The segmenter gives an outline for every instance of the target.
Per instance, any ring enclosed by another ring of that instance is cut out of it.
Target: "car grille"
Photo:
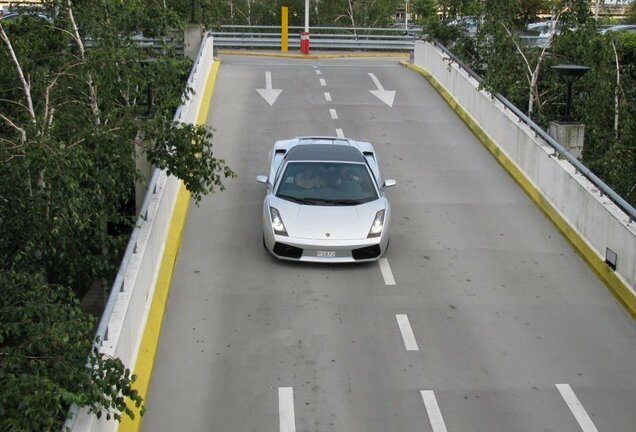
[[[296,259],[300,259],[303,253],[303,249],[293,246],[282,243],[276,242],[273,249],[274,254],[278,255],[278,256]]]
[[[352,257],[356,260],[372,259],[376,258],[381,254],[381,250],[379,245],[374,245],[352,250]]]

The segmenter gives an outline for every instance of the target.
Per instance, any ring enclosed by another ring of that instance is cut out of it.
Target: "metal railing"
[[[422,29],[376,28],[338,27],[310,27],[311,49],[322,50],[403,51],[413,51],[416,34]],[[215,47],[248,49],[281,49],[281,26],[221,26],[219,30],[210,31],[214,38]],[[300,34],[305,28],[297,26],[289,26],[289,32],[288,45],[290,49],[300,49]]]
[[[565,148],[530,118],[499,93],[493,93],[493,97],[503,104],[504,107],[516,115],[520,121],[524,122],[536,135],[540,137],[550,146],[554,149],[554,154],[566,160],[580,173],[585,177],[597,188],[602,196],[606,196],[624,212],[629,216],[630,222],[636,221],[636,209],[626,201],[577,159]],[[484,79],[466,65],[443,45],[438,40],[431,42],[446,54],[451,61],[455,63],[463,69],[482,86]]]

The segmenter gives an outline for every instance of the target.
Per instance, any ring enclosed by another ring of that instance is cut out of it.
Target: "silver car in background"
[[[391,215],[390,205],[384,195],[385,189],[396,184],[394,179],[381,180],[377,156],[370,143],[343,138],[325,137],[299,137],[294,139],[277,141],[270,155],[270,171],[268,176],[258,176],[257,181],[268,186],[263,205],[263,244],[275,257],[287,260],[321,262],[361,262],[378,260],[385,252],[389,242],[389,230]]]

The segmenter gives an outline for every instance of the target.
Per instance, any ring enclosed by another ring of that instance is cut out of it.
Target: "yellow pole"
[[[288,6],[282,6],[281,11],[281,51],[284,52],[288,51]]]

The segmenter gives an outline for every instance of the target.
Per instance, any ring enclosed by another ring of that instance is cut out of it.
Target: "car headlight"
[[[276,208],[270,206],[270,211],[272,227],[275,233],[281,235],[287,236],[288,235],[286,231],[285,227],[279,212]]]
[[[385,211],[384,209],[377,212],[374,219],[373,223],[368,235],[368,238],[379,237],[382,233],[384,222]]]

